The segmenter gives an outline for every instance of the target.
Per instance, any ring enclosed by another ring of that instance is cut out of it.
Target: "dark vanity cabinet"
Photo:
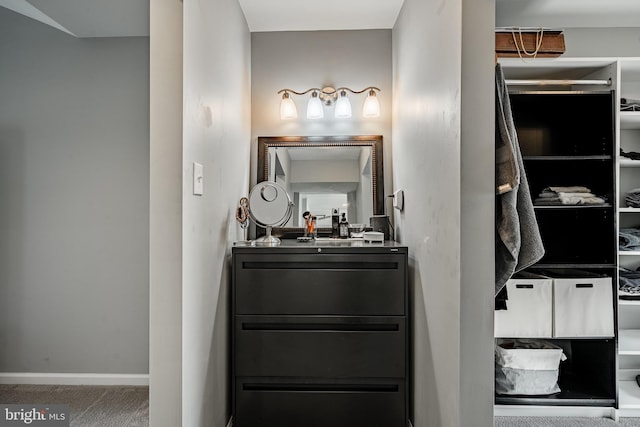
[[[233,247],[232,333],[233,393],[234,426],[239,427],[378,427],[406,427],[408,417],[407,393],[408,385],[407,248],[390,243],[378,244],[322,242],[304,243],[282,241],[282,245],[275,247]]]

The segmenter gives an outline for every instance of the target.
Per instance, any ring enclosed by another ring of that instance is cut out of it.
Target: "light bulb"
[[[363,107],[363,117],[367,118],[380,117],[380,107],[378,99],[374,90],[372,88],[368,94]]]
[[[281,102],[280,109],[281,120],[293,119],[297,118],[297,110],[294,102],[290,97],[288,92],[284,92]]]
[[[350,118],[352,114],[351,111],[351,105],[349,99],[347,98],[346,91],[342,90],[338,99],[335,106],[335,118]]]
[[[321,119],[324,115],[322,103],[319,98],[317,91],[313,91],[310,99],[307,106],[307,119]]]

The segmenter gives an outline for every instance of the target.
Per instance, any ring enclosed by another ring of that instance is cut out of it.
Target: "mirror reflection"
[[[276,182],[286,189],[294,204],[292,218],[283,227],[304,227],[303,213],[309,210],[317,219],[317,227],[331,227],[331,216],[333,209],[337,209],[341,217],[344,212],[350,224],[369,224],[369,218],[373,215],[372,146],[284,147],[268,147],[268,180]]]

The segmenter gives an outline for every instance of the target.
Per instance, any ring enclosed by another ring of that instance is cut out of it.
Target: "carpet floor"
[[[70,414],[70,426],[75,427],[87,426],[104,427],[148,427],[149,421],[148,387],[138,386],[77,386],[55,385],[0,385],[0,404],[64,404],[69,406]]]
[[[73,386],[51,385],[0,385],[0,404],[64,404],[70,407],[70,427],[149,427],[149,418],[148,387],[120,386]],[[501,417],[494,418],[494,427],[640,427],[640,418],[621,418],[619,423],[607,418],[532,417]]]
[[[640,418],[620,418],[619,423],[609,418],[580,418],[558,417],[494,417],[494,427],[640,427]]]

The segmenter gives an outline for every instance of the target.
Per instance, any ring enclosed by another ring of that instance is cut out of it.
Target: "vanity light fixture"
[[[336,102],[335,109],[335,118],[350,118],[352,114],[351,109],[351,105],[349,100],[347,97],[345,90],[341,90],[339,97]]]
[[[380,117],[380,106],[376,94],[374,90],[370,90],[364,104],[363,109],[363,117],[369,118],[372,117]]]
[[[280,108],[280,113],[282,121],[288,119],[293,119],[297,118],[297,110],[294,101],[290,97],[288,92],[285,92],[282,97]]]
[[[357,91],[344,86],[336,89],[332,87],[318,88],[311,88],[301,92],[295,91],[291,89],[281,89],[277,93],[282,95],[280,110],[281,120],[297,118],[297,109],[290,95],[304,95],[311,92],[311,97],[307,105],[307,119],[320,119],[324,117],[323,104],[327,107],[335,106],[334,116],[337,118],[348,118],[352,116],[351,104],[347,96],[347,92],[354,94],[368,93],[363,108],[363,117],[367,118],[380,117],[380,106],[376,95],[376,91],[381,92],[379,88],[371,86],[359,91]]]
[[[322,103],[318,95],[318,91],[313,91],[310,99],[307,106],[307,119],[320,119],[324,117],[324,113]]]

